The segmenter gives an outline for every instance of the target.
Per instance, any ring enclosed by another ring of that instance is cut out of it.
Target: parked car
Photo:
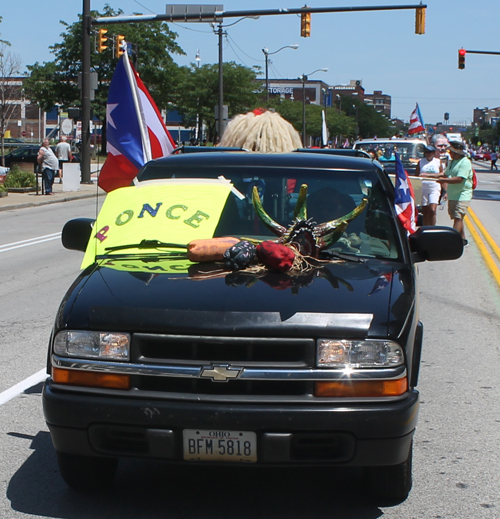
[[[5,166],[10,168],[12,164],[19,163],[29,163],[36,164],[38,152],[40,148],[40,145],[31,145],[29,146],[24,146],[11,151],[5,155]]]
[[[29,145],[14,150],[5,155],[5,166],[10,168],[14,164],[27,163],[31,163],[34,167],[37,162],[37,158],[40,145]],[[78,153],[73,154],[73,158],[72,162],[80,162],[80,154]],[[55,146],[52,146],[51,149],[55,154]]]
[[[421,228],[408,238],[395,213],[393,184],[378,163],[364,158],[316,153],[273,154],[212,152],[179,154],[147,163],[137,175],[137,184],[108,194],[97,219],[74,219],[65,224],[61,240],[67,249],[86,251],[82,271],[62,300],[49,341],[47,370],[49,375],[43,390],[43,407],[63,479],[72,487],[101,489],[111,484],[120,458],[140,457],[187,465],[226,465],[363,467],[365,488],[377,500],[404,501],[411,487],[412,445],[417,421],[419,394],[417,387],[423,332],[418,311],[417,262],[456,259],[463,253],[462,237],[452,228],[438,227]],[[193,257],[193,245],[214,246],[213,236],[248,246],[266,241],[266,250],[276,249],[276,241],[312,255],[292,253],[298,264],[287,271],[274,269],[260,260],[248,268],[205,256]]]
[[[25,142],[24,140],[16,138],[6,138],[8,137],[4,138],[4,148],[9,149],[13,149],[25,146],[29,146],[30,144]]]

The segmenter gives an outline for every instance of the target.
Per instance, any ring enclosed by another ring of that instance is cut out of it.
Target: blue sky
[[[444,112],[450,113],[450,123],[457,124],[471,123],[474,107],[496,107],[500,105],[500,55],[467,54],[465,70],[458,70],[458,49],[462,47],[469,50],[500,51],[499,37],[500,7],[498,0],[475,2],[468,0],[427,0],[426,35],[415,35],[415,10],[318,14],[312,16],[310,38],[300,38],[300,18],[295,15],[261,17],[257,20],[245,19],[226,29],[228,37],[224,45],[224,61],[233,61],[249,67],[259,65],[264,72],[264,46],[272,52],[286,45],[299,44],[298,50],[285,49],[271,57],[270,78],[294,78],[328,66],[328,73],[314,73],[313,79],[321,79],[331,85],[348,84],[351,79],[361,80],[367,94],[379,89],[392,96],[392,116],[407,120],[418,101],[425,123],[443,121]],[[82,10],[83,0],[76,0],[35,2],[31,0],[3,0],[0,10],[3,21],[0,25],[0,37],[11,42],[11,52],[20,56],[23,66],[54,59],[48,47],[61,40],[60,35],[65,29],[58,20],[73,23]],[[218,59],[218,39],[208,24],[193,23],[175,24],[170,28],[179,34],[177,40],[187,55],[173,58],[181,65],[193,62],[199,48],[202,63],[216,63]],[[91,8],[101,11],[106,3],[126,13],[164,13],[166,2],[162,0],[91,0]],[[305,1],[294,3],[289,0],[255,0],[251,3],[233,0],[221,2],[225,10],[295,8],[303,6]],[[341,7],[387,5],[414,5],[420,1],[388,0],[310,0],[310,7]],[[227,17],[225,24],[232,24],[236,19]]]

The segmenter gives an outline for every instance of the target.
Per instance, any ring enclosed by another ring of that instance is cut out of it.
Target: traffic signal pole
[[[494,51],[482,51],[468,50],[461,48],[458,52],[458,57],[459,55],[458,62],[458,68],[462,70],[465,68],[465,57],[467,53],[476,54],[500,55],[500,52]]]
[[[310,36],[310,15],[316,13],[364,12],[369,11],[404,10],[415,10],[417,14],[416,27],[416,34],[423,34],[425,30],[425,14],[426,4],[397,5],[349,7],[311,7],[250,10],[229,11],[217,10],[207,12],[201,11],[197,13],[189,12],[162,14],[132,15],[123,15],[108,17],[90,18],[90,0],[83,0],[83,28],[84,36],[83,42],[82,61],[83,77],[90,74],[90,26],[108,25],[120,23],[133,23],[157,21],[174,22],[195,22],[218,23],[219,47],[219,100],[218,115],[220,129],[223,129],[223,79],[222,56],[222,19],[227,18],[253,18],[263,16],[286,15],[301,15],[301,19],[308,21],[308,30],[304,29],[304,35]],[[82,87],[82,126],[84,117],[87,117],[87,140],[89,140],[88,126],[90,110],[90,83],[88,78],[87,83],[83,82]],[[83,158],[85,153],[90,157],[90,146],[82,146],[82,179],[83,177]],[[87,177],[90,182],[90,160],[88,161],[89,172]],[[83,101],[87,94],[88,105]],[[82,145],[83,143],[84,128],[82,127]],[[88,59],[83,58],[88,52]]]
[[[80,165],[81,171],[81,182],[87,184],[91,184],[90,167],[90,111],[91,107],[90,100],[90,42],[91,21],[90,8],[90,0],[83,0],[82,39],[82,66],[81,97],[82,117],[81,140],[80,155],[81,161]]]

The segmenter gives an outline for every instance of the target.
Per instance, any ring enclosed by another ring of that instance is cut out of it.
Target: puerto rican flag
[[[107,108],[107,158],[100,172],[98,183],[103,190],[109,192],[120,187],[129,186],[142,166],[150,160],[170,155],[176,146],[165,125],[158,109],[144,84],[132,66],[125,50],[117,65],[109,88]]]
[[[407,230],[407,234],[413,234],[416,230],[417,207],[416,208],[414,191],[409,177],[402,164],[398,153],[395,151],[395,164],[396,168],[395,183],[395,209],[398,217],[403,226]]]
[[[408,134],[411,135],[418,133],[425,132],[425,128],[422,116],[417,102],[415,110],[410,115],[410,124]]]

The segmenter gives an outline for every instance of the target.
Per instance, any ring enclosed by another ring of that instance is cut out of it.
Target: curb
[[[96,197],[96,193],[82,193],[82,194],[55,199],[41,200],[34,202],[19,203],[10,205],[0,206],[0,212],[4,211],[21,209],[39,206],[52,204],[66,202],[70,201]]]

